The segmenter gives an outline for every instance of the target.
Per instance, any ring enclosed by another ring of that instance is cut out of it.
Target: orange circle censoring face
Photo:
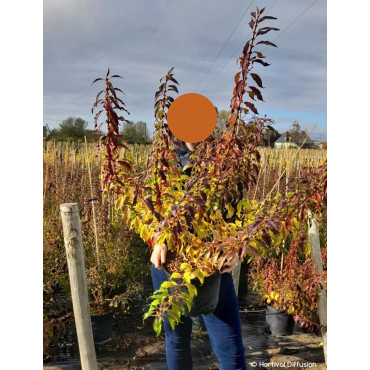
[[[211,135],[217,124],[217,113],[215,108],[211,101],[203,95],[195,93],[189,93],[180,96],[174,100],[169,109],[167,115],[167,122],[170,130],[175,137],[185,142],[194,143],[201,142]]]

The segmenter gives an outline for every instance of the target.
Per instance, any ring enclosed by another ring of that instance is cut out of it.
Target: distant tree
[[[264,139],[266,143],[266,147],[267,146],[273,147],[276,140],[280,138],[281,134],[275,129],[270,125],[267,125],[264,130]]]
[[[50,134],[48,139],[51,140],[49,139],[54,139],[58,140],[60,138],[59,135],[59,130],[58,128],[54,128],[50,130]]]
[[[259,145],[261,146],[268,147],[268,146],[273,147],[274,142],[282,135],[275,129],[271,126],[275,123],[275,121],[271,119],[267,125],[264,128],[262,132],[262,137]],[[257,133],[256,120],[257,117],[253,116],[255,117],[250,118],[248,122],[246,124],[247,129],[252,132]]]
[[[86,141],[87,140],[89,142],[98,142],[98,136],[96,130],[85,130]]]
[[[293,121],[292,124],[292,128],[289,130],[290,134],[292,143],[293,142],[298,142],[298,140],[300,137],[301,127],[297,121]]]
[[[141,121],[137,121],[135,125],[137,138],[137,143],[146,143],[147,141],[148,135],[147,130],[147,126],[146,122]]]
[[[61,140],[83,140],[84,138],[86,129],[89,123],[81,118],[69,117],[59,124],[59,136]]]
[[[146,143],[150,142],[147,130],[147,126],[146,122],[142,121],[139,121],[135,123],[132,121],[127,121],[123,124],[122,133],[122,134],[127,142],[131,144],[137,143],[140,144]]]
[[[216,106],[217,116],[217,122],[216,127],[213,134],[215,138],[219,137],[226,126],[227,119],[231,111],[225,110],[218,111],[217,107]]]
[[[136,132],[135,125],[133,121],[125,121],[123,125],[122,132],[121,132],[127,142],[131,144],[136,142]]]

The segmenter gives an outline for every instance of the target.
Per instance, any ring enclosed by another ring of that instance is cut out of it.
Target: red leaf
[[[118,163],[122,166],[126,168],[131,171],[132,169],[131,165],[127,162],[122,160],[119,160]]]
[[[188,227],[192,227],[192,218],[189,213],[185,213],[184,215],[186,222],[188,226]]]
[[[145,198],[144,196],[144,201],[145,203],[149,208],[152,212],[154,212],[154,208],[153,203],[151,199],[151,196],[148,197],[147,195]]]
[[[118,88],[114,88],[114,90],[120,91],[124,96],[125,94],[122,90]]]
[[[94,80],[91,85],[100,80],[103,80],[103,78],[98,78]]]
[[[238,84],[238,80],[239,82],[241,72],[238,72],[235,76],[234,80],[236,84],[237,82]]]
[[[253,113],[258,114],[259,114],[256,108],[253,103],[247,102],[245,102],[245,105],[251,109]]]
[[[178,92],[178,90],[176,86],[174,85],[169,85],[169,86],[168,90],[171,91],[172,90],[176,92],[177,94]]]
[[[267,250],[268,248],[267,244],[261,239],[257,239],[258,243],[260,244],[263,249]]]
[[[241,96],[243,92],[243,90],[245,86],[245,82],[242,80],[238,82],[236,86],[236,91],[239,96]]]
[[[250,89],[252,90],[259,100],[264,101],[261,93],[260,90],[253,86],[249,86]]]
[[[271,64],[263,61],[264,60],[259,59],[255,59],[251,62],[254,63],[256,62],[263,65],[264,66],[268,66]]]
[[[175,78],[171,76],[169,79],[170,80],[174,82],[175,84],[179,85],[179,84]]]
[[[159,174],[162,180],[165,181],[166,181],[166,176],[163,171],[159,171]]]
[[[286,230],[290,230],[291,226],[292,228],[293,222],[293,215],[294,214],[290,213],[287,218],[285,222],[285,224]]]
[[[271,16],[265,16],[261,18],[260,17],[259,22],[261,22],[267,19],[273,19],[274,20],[278,18]]]
[[[166,167],[169,167],[169,164],[167,160],[163,158],[160,159],[160,160],[162,164]]]
[[[250,74],[253,79],[259,87],[263,88],[262,81],[260,77],[256,74],[254,73],[252,73]]]
[[[181,233],[183,229],[182,224],[180,220],[178,220],[177,225],[177,226],[179,233]]]
[[[279,31],[279,29],[271,27],[263,27],[265,28],[261,28],[257,33],[257,36],[265,34],[271,31]]]
[[[261,44],[271,45],[272,46],[277,47],[277,45],[269,41],[260,41],[256,43],[256,45]]]

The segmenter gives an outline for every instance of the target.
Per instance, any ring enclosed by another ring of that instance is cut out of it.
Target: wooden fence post
[[[308,210],[308,224],[309,230],[308,230],[310,246],[311,246],[311,253],[313,268],[316,274],[323,274],[323,268],[319,236],[319,230],[317,220],[313,217],[312,213]],[[317,294],[318,310],[322,336],[323,342],[325,361],[327,364],[327,294],[322,280],[323,289],[319,288]]]
[[[93,338],[88,298],[83,251],[81,228],[77,203],[66,203],[60,205],[61,216],[63,225],[64,238],[68,267],[70,282],[74,315],[76,326],[81,364],[83,370],[98,370]]]
[[[236,293],[237,298],[238,296],[238,292],[240,276],[241,267],[241,263],[239,260],[235,265],[231,273],[232,273],[232,277]]]
[[[74,148],[73,153],[73,160],[72,164],[73,163],[72,167],[73,171],[75,171],[77,166],[76,163],[76,151]]]

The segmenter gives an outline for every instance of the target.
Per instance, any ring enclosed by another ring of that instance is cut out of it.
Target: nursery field
[[[59,205],[68,202],[78,203],[80,211],[85,263],[91,315],[111,315],[113,322],[113,331],[107,338],[103,338],[97,346],[98,361],[105,361],[107,368],[158,368],[162,367],[150,367],[150,363],[163,362],[157,352],[163,352],[163,334],[158,338],[149,330],[151,323],[142,324],[141,318],[147,307],[147,299],[153,292],[150,275],[150,248],[126,224],[121,214],[116,211],[114,195],[104,196],[99,179],[101,173],[102,155],[94,144],[46,141],[43,150],[43,202],[44,218],[43,253],[44,279],[43,283],[44,299],[44,363],[51,365],[56,363],[62,368],[70,368],[78,356],[69,282]],[[260,201],[268,195],[287,194],[298,190],[301,185],[298,179],[326,162],[326,150],[302,149],[273,149],[260,147],[260,170],[254,186],[248,189],[247,199]],[[264,310],[266,297],[252,292],[252,284],[248,281],[248,274],[252,269],[247,261],[243,263],[240,279],[239,299],[243,310]],[[127,149],[120,149],[121,158],[142,169],[147,167],[151,145],[132,145]],[[311,334],[298,346],[302,352],[310,352],[304,341],[309,339],[314,352],[320,351],[316,358],[308,355],[308,360],[324,362],[320,344],[321,338],[315,334],[315,326],[310,325]],[[277,352],[278,341],[284,348],[283,341],[271,339],[265,342],[264,361],[268,362]],[[326,246],[326,215],[318,219],[323,251]],[[114,367],[114,354],[126,355],[131,367]],[[245,343],[247,354],[253,353],[253,342],[256,338]],[[200,329],[195,335],[199,343],[205,342]],[[146,356],[139,356],[138,345],[145,349]],[[260,338],[268,337],[261,323]],[[283,257],[278,258],[283,272]],[[309,310],[316,311],[315,301]],[[243,327],[247,334],[251,327]],[[288,336],[284,341],[289,342]],[[215,359],[209,356],[210,361]]]
[[[260,117],[257,108],[264,101],[261,90],[265,85],[253,67],[267,67],[264,52],[266,46],[277,47],[274,43],[259,37],[280,29],[263,25],[278,18],[263,14],[266,9],[255,9],[248,24],[251,32],[237,61],[239,71],[233,77],[234,83],[227,120],[215,128],[217,108],[196,94],[178,96],[180,83],[175,79],[174,66],[160,78],[158,90],[154,93],[154,128],[152,145],[130,145],[128,136],[122,133],[121,124],[127,123],[130,107],[126,107],[125,94],[119,87],[123,77],[108,68],[105,77],[92,78],[92,114],[100,143],[49,141],[43,142],[43,209],[44,213],[43,264],[43,333],[44,365],[65,369],[167,369],[163,327],[169,325],[174,329],[183,322],[179,336],[184,344],[187,330],[193,330],[192,351],[195,369],[219,369],[214,350],[220,362],[239,368],[244,363],[241,345],[233,359],[230,349],[237,347],[233,340],[242,341],[248,368],[326,368],[327,358],[327,231],[327,169],[326,150],[303,149],[309,137],[297,129],[289,131],[300,149],[274,149],[261,146],[274,120],[266,116]],[[211,347],[204,325],[218,338]],[[191,356],[183,356],[183,365],[190,368]],[[175,349],[167,348],[167,355],[176,353]],[[153,293],[151,270],[156,289]],[[242,327],[236,319],[239,311]]]

